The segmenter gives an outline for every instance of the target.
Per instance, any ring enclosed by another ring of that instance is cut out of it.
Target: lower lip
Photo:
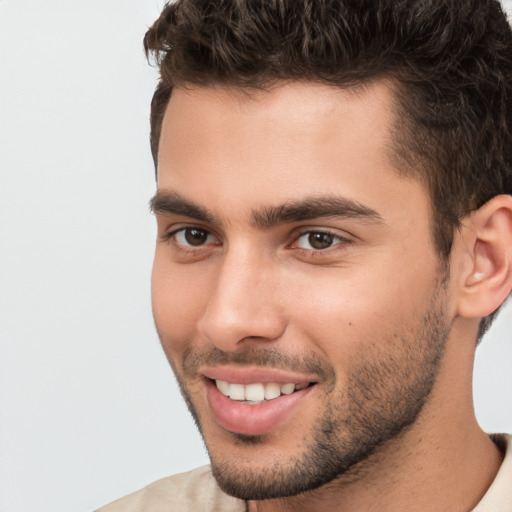
[[[288,395],[282,395],[277,398],[253,405],[229,399],[218,390],[214,382],[208,380],[206,386],[208,403],[215,419],[220,426],[233,433],[248,435],[261,435],[266,434],[290,417],[310,392],[313,386],[308,387]]]

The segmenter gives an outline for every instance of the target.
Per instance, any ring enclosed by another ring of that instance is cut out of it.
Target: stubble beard
[[[241,467],[239,461],[224,453],[217,453],[209,448],[199,416],[184,382],[175,371],[185,401],[206,443],[213,474],[219,485],[226,493],[243,500],[259,500],[289,497],[316,489],[343,476],[349,481],[363,473],[365,462],[387,443],[403,433],[416,422],[430,395],[438,374],[450,327],[446,312],[445,297],[446,274],[440,276],[431,301],[431,307],[427,308],[419,327],[375,342],[352,362],[345,389],[332,392],[324,413],[308,437],[310,443],[294,456],[263,467]],[[235,441],[254,449],[256,445],[265,443],[265,436],[232,435]],[[306,359],[301,366],[318,368],[318,360],[313,358],[310,362]],[[333,376],[334,372],[326,360],[323,375]],[[270,365],[276,366],[279,356],[272,352]],[[258,364],[266,354],[261,351]],[[218,349],[214,349],[218,358],[222,359]],[[253,358],[247,354],[248,363]],[[279,366],[287,366],[287,361]]]

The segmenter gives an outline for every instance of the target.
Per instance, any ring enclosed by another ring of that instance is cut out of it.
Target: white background
[[[182,401],[157,340],[151,317],[149,280],[155,229],[146,205],[155,188],[148,141],[149,104],[156,79],[155,70],[148,67],[143,56],[141,38],[162,7],[163,0],[0,0],[0,512],[85,512],[136,489],[157,478],[207,462],[203,447]],[[478,416],[487,431],[512,431],[512,305],[508,306],[479,350],[476,367],[475,390]]]

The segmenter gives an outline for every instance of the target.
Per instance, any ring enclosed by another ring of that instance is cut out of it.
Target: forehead
[[[244,90],[222,87],[195,87],[174,89],[167,107],[163,122],[158,159],[159,167],[165,167],[172,153],[176,156],[175,148],[184,144],[201,144],[202,149],[212,151],[217,144],[216,135],[224,135],[223,146],[238,145],[242,138],[249,139],[254,150],[265,149],[269,152],[278,146],[282,148],[284,143],[289,147],[307,142],[309,150],[314,143],[326,147],[332,145],[354,146],[363,134],[367,148],[383,152],[391,143],[392,126],[394,122],[394,94],[389,82],[382,81],[365,87],[341,89],[337,87],[307,82],[293,82],[280,84],[269,90]],[[242,151],[235,151],[234,158]],[[244,147],[246,153],[251,149]],[[197,140],[190,140],[193,135]]]
[[[248,93],[233,89],[208,87],[179,88],[173,91],[163,122],[158,159],[158,190],[172,191],[218,211],[240,211],[298,200],[305,196],[323,196],[334,193],[358,202],[372,201],[380,195],[379,202],[395,202],[401,190],[411,186],[411,179],[400,174],[393,165],[394,90],[388,82],[380,81],[362,88],[343,89],[320,84],[295,82],[278,85],[270,90]],[[420,194],[426,194],[421,186]]]

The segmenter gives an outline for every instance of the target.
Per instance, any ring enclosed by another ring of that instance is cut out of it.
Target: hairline
[[[390,132],[389,143],[385,153],[392,170],[403,179],[413,179],[422,185],[428,196],[430,208],[430,224],[431,240],[435,250],[441,261],[447,262],[451,253],[451,243],[447,249],[439,240],[438,232],[441,221],[440,214],[435,207],[434,196],[434,191],[428,179],[428,163],[415,153],[410,142],[412,136],[416,135],[414,129],[415,122],[401,99],[408,93],[406,84],[393,76],[393,72],[389,70],[356,81],[339,83],[315,77],[287,77],[271,79],[265,82],[250,84],[242,84],[229,80],[212,80],[207,83],[198,83],[182,80],[176,80],[174,84],[168,84],[168,95],[166,105],[159,114],[158,137],[156,157],[154,153],[155,176],[157,179],[158,169],[158,155],[163,123],[174,89],[192,90],[197,89],[206,89],[243,94],[250,98],[262,93],[269,93],[278,88],[288,84],[299,83],[306,83],[322,85],[351,92],[355,94],[368,93],[372,85],[376,83],[384,83],[389,88],[391,95],[390,105],[392,118],[389,127]],[[455,230],[450,233],[452,242]]]

